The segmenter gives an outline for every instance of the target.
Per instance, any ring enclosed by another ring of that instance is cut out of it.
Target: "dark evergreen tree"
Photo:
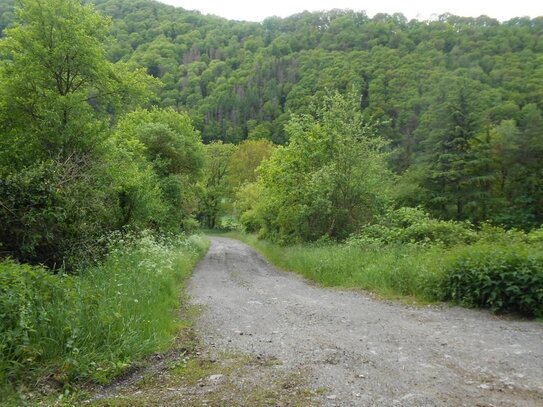
[[[473,141],[478,130],[472,107],[473,100],[466,82],[459,82],[445,95],[445,99],[436,109],[436,113],[432,120],[433,131],[432,136],[425,142],[428,150],[424,160],[428,163],[425,184],[430,194],[428,204],[440,214],[459,220],[467,218],[469,214],[467,208],[474,198],[474,191],[476,180],[476,174],[471,173],[475,156],[472,146]]]

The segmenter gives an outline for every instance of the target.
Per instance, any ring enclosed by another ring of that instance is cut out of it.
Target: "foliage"
[[[233,189],[239,188],[245,184],[257,181],[257,170],[263,161],[269,159],[273,151],[274,146],[269,140],[263,139],[259,140],[246,140],[238,145],[235,151],[230,158],[229,171],[229,183]]]
[[[435,245],[451,246],[457,244],[474,242],[478,237],[470,224],[463,222],[436,220],[419,208],[402,207],[398,209],[389,211],[376,223],[363,227],[360,232],[349,238],[349,244],[361,246],[366,245],[400,244]]]
[[[426,167],[424,185],[429,193],[428,206],[434,209],[437,214],[442,214],[446,217],[461,220],[466,218],[466,212],[470,207],[476,207],[487,198],[486,194],[483,168],[473,169],[478,165],[483,166],[487,163],[478,163],[484,156],[476,157],[473,146],[478,129],[477,118],[482,117],[476,108],[477,99],[475,95],[477,88],[476,83],[468,83],[465,79],[456,83],[451,84],[449,78],[443,78],[447,88],[443,103],[436,106],[436,114],[428,115],[429,125],[429,136],[425,141],[427,151],[423,158],[427,163]],[[482,216],[487,217],[486,211]]]
[[[219,226],[221,216],[224,215],[227,202],[231,189],[228,180],[230,169],[230,160],[236,149],[235,145],[216,142],[205,146],[206,156],[206,164],[205,171],[201,186],[200,204],[200,208],[199,216],[203,225],[209,229],[213,229]]]
[[[233,212],[235,217],[239,218],[239,222],[236,226],[236,230],[242,228],[246,231],[251,232],[257,232],[260,228],[260,223],[258,219],[258,215],[255,208],[262,192],[262,186],[257,182],[258,178],[258,170],[263,162],[270,158],[274,150],[274,146],[270,141],[263,139],[257,140],[247,140],[238,145],[235,151],[230,158],[229,169],[229,177],[228,182],[231,188],[233,204]]]
[[[319,106],[314,108],[314,115],[293,116],[287,128],[290,139],[288,146],[274,150],[270,159],[264,162],[260,170],[262,190],[262,196],[257,207],[263,230],[272,238],[283,241],[316,240],[325,235],[341,239],[369,221],[382,210],[387,199],[388,186],[392,177],[385,166],[385,156],[381,151],[385,143],[375,133],[374,128],[359,110],[354,93],[345,98],[336,93],[324,98]]]
[[[175,8],[147,0],[95,0],[96,6],[77,0],[19,0],[13,13],[13,0],[0,0],[0,225],[0,345],[0,392],[7,381],[30,380],[43,373],[64,384],[85,377],[103,382],[121,372],[132,360],[166,346],[175,327],[172,318],[178,284],[204,249],[200,238],[165,241],[146,233],[128,238],[124,231],[189,231],[197,226],[196,216],[206,228],[241,226],[280,243],[306,243],[284,248],[268,242],[253,242],[280,264],[323,284],[365,288],[387,296],[412,296],[424,300],[448,299],[469,305],[541,316],[543,216],[543,74],[542,19],[517,18],[502,23],[484,16],[475,19],[444,15],[433,21],[408,21],[402,16],[337,10],[266,19],[263,23],[236,22]],[[352,236],[347,245],[331,243]],[[103,236],[117,235],[110,245]],[[62,274],[76,269],[81,275]]]
[[[108,57],[142,66],[165,85],[158,92],[157,105],[188,111],[205,142],[217,140],[233,143],[246,139],[268,139],[283,145],[289,138],[285,125],[292,114],[309,113],[312,97],[322,98],[329,89],[344,93],[353,85],[357,87],[360,106],[380,121],[379,134],[391,144],[390,167],[399,173],[409,170],[423,175],[408,186],[414,194],[405,198],[411,206],[421,205],[440,219],[469,220],[475,224],[486,221],[527,229],[539,226],[543,220],[541,163],[542,95],[541,55],[543,51],[539,40],[542,19],[514,18],[503,23],[487,17],[468,18],[445,14],[432,21],[408,20],[400,14],[380,14],[370,18],[363,12],[337,10],[299,14],[286,18],[270,18],[262,23],[234,22],[148,1],[96,0],[97,8],[112,19],[112,34],[115,39],[108,48]]]
[[[154,108],[150,110],[139,109],[125,116],[117,126],[117,131],[121,134],[118,136],[131,140],[139,140],[145,147],[145,155],[154,166],[159,176],[165,176],[173,174],[196,177],[201,173],[203,162],[203,154],[200,135],[193,127],[190,117],[185,113],[179,113],[172,109],[162,109]]]
[[[103,233],[109,229],[109,224],[115,219],[107,207],[109,201],[107,181],[99,169],[88,169],[90,163],[82,158],[69,158],[62,162],[54,160],[35,164],[19,171],[0,177],[0,222],[2,226],[0,233],[0,250],[22,261],[46,264],[54,268],[67,265],[71,267],[81,260],[76,258],[84,252],[93,252],[95,248],[93,242]]]
[[[202,173],[204,164],[204,152],[199,133],[195,130],[187,113],[179,113],[171,109],[162,109],[154,108],[150,110],[139,109],[122,117],[117,125],[112,138],[113,145],[121,156],[120,168],[125,167],[126,174],[119,179],[120,183],[117,187],[120,208],[122,212],[122,226],[142,223],[147,227],[156,227],[173,231],[188,230],[193,226],[192,218],[196,212],[197,188],[196,184]]]
[[[447,266],[444,283],[444,299],[456,301],[468,306],[490,308],[496,311],[515,311],[531,316],[543,316],[543,257],[540,251],[536,252],[528,249],[525,245],[517,244],[513,246],[478,245],[467,248],[459,254],[455,262]]]
[[[63,159],[76,155],[97,154],[104,136],[104,127],[113,109],[129,106],[140,100],[138,96],[148,96],[147,87],[150,83],[141,72],[130,72],[125,66],[107,61],[103,44],[108,30],[108,20],[95,12],[91,6],[82,6],[78,0],[55,0],[45,3],[35,0],[22,0],[18,13],[17,25],[7,30],[0,46],[2,61],[0,68],[1,83],[0,92],[3,100],[1,129],[3,133],[0,164],[17,168],[52,157]]]
[[[543,244],[543,226],[538,229],[535,229],[526,235],[528,244],[529,243],[536,244]]]
[[[176,328],[175,312],[179,303],[179,285],[189,274],[194,264],[207,248],[207,242],[200,236],[157,239],[148,233],[141,236],[113,236],[109,239],[110,253],[103,263],[86,269],[78,276],[54,275],[42,267],[17,264],[10,259],[0,262],[0,384],[17,380],[29,381],[37,375],[50,375],[59,383],[68,383],[75,380],[92,379],[101,383],[123,371],[133,361],[167,346]]]
[[[210,229],[234,229],[239,228],[238,218],[240,213],[248,209],[250,205],[243,205],[237,200],[241,199],[241,191],[245,191],[247,184],[254,183],[257,178],[257,170],[261,163],[271,155],[274,146],[269,140],[246,140],[238,145],[226,144],[219,141],[206,145],[207,161],[203,180],[201,184],[200,207],[200,219],[203,225]]]
[[[160,182],[161,181],[152,164],[145,156],[145,146],[139,140],[121,136],[116,131],[108,141],[109,145],[105,168],[107,175],[111,180],[113,188],[110,192],[111,198],[114,202],[115,224],[115,229],[129,228],[136,230],[142,230],[146,228],[157,228],[163,226],[167,215],[168,206],[164,203],[163,192]]]
[[[240,221],[242,228],[245,232],[252,233],[258,232],[261,228],[261,222],[259,218],[259,214],[257,208],[258,203],[262,193],[262,185],[256,181],[251,183],[246,183],[239,188],[236,194],[236,210],[241,214]]]
[[[543,18],[514,18],[504,23],[484,16],[469,18],[445,14],[431,21],[408,20],[400,14],[379,14],[371,18],[363,12],[339,10],[297,14],[287,18],[270,18],[261,23],[237,22],[169,6],[150,0],[95,0],[97,10],[111,17],[110,37],[105,51],[110,60],[141,67],[163,84],[152,103],[187,112],[206,143],[216,140],[233,143],[248,139],[267,139],[279,144],[287,143],[289,135],[285,126],[292,113],[299,116],[310,112],[311,98],[323,98],[328,89],[346,93],[354,84],[360,107],[380,121],[378,132],[390,144],[389,166],[396,172],[421,175],[416,178],[405,177],[404,200],[410,206],[421,205],[439,219],[468,220],[475,224],[487,221],[528,230],[543,223],[542,145],[541,140],[543,95],[541,30]],[[99,90],[125,77],[132,86],[145,83],[131,75],[119,74],[122,66],[114,65],[116,74],[91,86],[93,113],[83,104],[74,109],[78,117],[111,112],[110,105],[120,106]],[[93,140],[104,137],[95,121],[81,120],[70,124],[72,129],[89,133],[86,137],[78,137],[76,132],[53,132],[40,140],[57,143],[66,138],[67,152],[75,139],[80,146],[93,149]],[[22,155],[28,146],[41,143],[37,137],[26,134],[10,135],[5,132],[5,145]],[[24,101],[34,98],[25,92],[34,69],[12,69],[17,91]],[[1,29],[13,23],[12,0],[2,0]],[[78,65],[82,74],[109,72],[109,68],[92,60],[93,64]],[[81,56],[104,55],[103,50],[97,54],[93,41],[79,33],[72,38],[86,41],[90,48]],[[106,27],[101,20],[92,25],[94,37],[105,38]],[[59,116],[62,112],[62,103],[51,103],[38,106]],[[52,9],[62,14],[69,6],[65,2],[50,8],[51,19],[56,22]],[[20,123],[26,122],[27,113],[19,110],[16,115],[6,115]],[[15,112],[16,104],[3,102],[6,111]],[[79,13],[82,27],[86,27],[86,11]],[[63,127],[44,123],[41,129]]]
[[[7,30],[0,44],[0,93],[2,101],[0,105],[0,217],[5,228],[0,234],[0,247],[3,252],[20,260],[45,264],[54,268],[63,265],[73,269],[77,258],[94,249],[92,243],[101,234],[113,229],[117,223],[116,218],[113,181],[107,170],[106,147],[107,129],[114,112],[121,113],[123,108],[146,99],[150,82],[142,72],[128,70],[125,66],[107,61],[103,44],[108,30],[108,20],[94,12],[92,6],[84,6],[76,0],[65,1],[55,0],[44,3],[36,0],[22,0],[17,11],[17,24]]]
[[[422,207],[439,219],[468,220],[476,225],[485,221],[528,230],[543,223],[542,145],[542,106],[541,19],[515,18],[502,23],[488,17],[466,18],[445,14],[433,21],[408,21],[401,14],[368,16],[363,12],[340,10],[298,14],[284,19],[271,17],[261,24],[229,21],[145,0],[95,0],[95,9],[112,18],[98,17],[90,6],[80,7],[77,1],[50,3],[39,12],[36,0],[24,0],[19,26],[5,31],[2,96],[0,120],[5,124],[2,130],[0,168],[25,167],[36,157],[92,153],[92,163],[110,144],[101,142],[108,137],[109,118],[118,119],[122,106],[130,108],[142,100],[150,80],[128,70],[127,66],[141,66],[162,85],[152,103],[179,111],[186,111],[205,142],[220,140],[233,144],[249,138],[255,141],[266,139],[285,145],[291,135],[286,125],[293,114],[299,117],[312,112],[312,100],[322,98],[331,90],[345,93],[355,85],[357,105],[380,122],[375,131],[389,144],[388,167],[398,173],[416,175],[402,177],[402,204]],[[195,201],[192,191],[187,195],[187,181],[167,180],[167,188],[175,196],[185,193],[183,214],[193,213]],[[158,207],[133,191],[122,192],[119,201],[136,200],[144,218]],[[86,80],[83,86],[59,89],[54,75],[66,82],[68,69]],[[13,25],[12,0],[1,0],[0,28]],[[47,27],[56,28],[55,44],[45,42]],[[149,137],[163,131],[154,124],[146,129]],[[57,69],[50,72],[36,64],[42,60]],[[74,60],[69,53],[79,45],[84,47]],[[120,224],[130,210],[119,208]],[[41,114],[33,118],[28,107]],[[145,185],[153,183],[147,171]],[[180,223],[193,223],[190,215]],[[39,89],[30,89],[30,84],[39,84]],[[64,112],[68,112],[67,123],[63,123]],[[243,182],[236,175],[231,182]],[[225,200],[232,201],[231,190]],[[28,48],[28,55],[19,51]]]

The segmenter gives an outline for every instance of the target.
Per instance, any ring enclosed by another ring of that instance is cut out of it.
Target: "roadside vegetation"
[[[143,0],[62,0],[0,0],[0,371],[0,396],[15,399],[46,382],[65,389],[82,382],[106,383],[143,357],[167,347],[175,333],[180,287],[208,243],[198,233],[199,228],[240,231],[276,263],[327,286],[362,288],[386,296],[432,301],[440,300],[539,317],[543,315],[543,93],[541,19],[516,18],[503,23],[484,17],[474,19],[445,15],[433,22],[407,21],[402,15],[377,15],[371,19],[363,13],[339,10],[268,19],[261,24],[229,21]]]
[[[0,326],[0,392],[4,400],[20,401],[17,391],[32,390],[37,382],[43,394],[60,389],[71,389],[75,383],[106,383],[146,356],[163,351],[172,345],[180,325],[179,314],[184,282],[207,249],[208,241],[203,236],[158,238],[146,233],[142,235],[114,236],[109,241],[109,253],[100,264],[87,267],[75,275],[53,274],[44,267],[17,264],[10,260],[0,262],[0,306],[2,318]]]
[[[239,220],[233,222],[224,205],[223,226],[257,234],[260,242],[250,238],[252,243],[281,267],[297,272],[324,285],[363,288],[387,297],[413,297],[425,301],[449,301],[471,307],[489,308],[495,311],[512,311],[532,317],[543,316],[543,228],[533,228],[525,230],[501,226],[498,222],[473,222],[468,219],[432,215],[426,207],[402,205],[405,180],[387,170],[385,143],[378,133],[372,119],[359,110],[355,94],[341,95],[333,92],[312,107],[312,115],[293,116],[286,127],[290,140],[288,145],[274,149],[269,159],[264,159],[255,171],[257,178],[238,187],[230,198]],[[445,163],[450,176],[459,177],[463,152],[454,159],[454,152],[448,151],[436,163]],[[448,210],[459,205],[467,196],[457,188],[453,203],[442,200],[441,205]],[[455,143],[460,143],[463,133],[455,133]],[[434,181],[445,175],[445,168],[441,168]]]
[[[251,245],[278,267],[295,272],[324,286],[361,289],[377,294],[381,298],[420,303],[447,301],[467,307],[487,308],[495,312],[512,312],[530,317],[543,317],[543,245],[541,229],[527,234],[520,231],[507,232],[501,229],[488,226],[477,232],[471,231],[471,243],[459,242],[449,245],[436,241],[383,243],[367,236],[356,236],[343,243],[325,241],[287,246],[260,239],[256,236],[240,232],[227,232],[226,236],[237,238]]]
[[[196,208],[198,181],[204,167],[204,151],[200,135],[186,114],[147,105],[158,82],[137,67],[107,61],[105,47],[110,21],[79,0],[25,1],[18,3],[16,24],[4,31],[0,47],[0,257],[0,402],[22,405],[31,396],[49,392],[68,392],[75,386],[87,383],[106,383],[149,355],[164,350],[173,343],[180,322],[178,312],[182,302],[183,283],[208,247],[207,239],[197,234]]]

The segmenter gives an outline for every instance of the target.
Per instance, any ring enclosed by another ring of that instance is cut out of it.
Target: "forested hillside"
[[[368,17],[362,12],[337,10],[266,19],[263,23],[237,22],[172,7],[150,0],[16,0],[0,0],[0,343],[0,399],[14,398],[42,379],[66,386],[83,379],[104,383],[123,373],[133,362],[170,346],[178,328],[179,286],[208,246],[204,237],[188,235],[202,227],[255,233],[266,241],[258,243],[284,266],[324,284],[363,288],[389,295],[448,301],[542,317],[543,311],[543,17],[500,22],[484,17],[475,19],[444,15],[437,21],[407,21],[401,14]]]
[[[265,138],[281,144],[289,139],[284,127],[292,113],[307,113],[312,101],[323,97],[327,90],[349,91],[353,86],[359,96],[360,108],[380,124],[379,133],[388,143],[390,169],[404,176],[405,189],[399,199],[405,204],[423,204],[440,217],[478,221],[491,219],[505,225],[529,228],[543,221],[542,157],[543,153],[543,18],[515,18],[502,23],[487,17],[468,18],[445,15],[432,22],[408,20],[400,14],[368,16],[361,12],[339,10],[317,13],[306,12],[283,19],[272,17],[261,23],[237,22],[184,10],[148,0],[95,0],[96,9],[112,17],[111,38],[106,50],[111,61],[126,61],[142,67],[164,83],[153,103],[187,112],[206,142],[217,140],[236,143],[248,138],[255,139]],[[2,12],[2,25],[8,24],[11,13]],[[9,9],[10,1],[2,0],[2,9]]]

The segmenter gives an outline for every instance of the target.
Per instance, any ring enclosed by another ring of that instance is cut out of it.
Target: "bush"
[[[19,171],[0,175],[0,194],[2,198],[0,209],[0,250],[4,256],[8,255],[21,262],[36,264],[44,264],[52,268],[58,268],[62,266],[72,267],[77,264],[79,255],[90,253],[97,249],[94,245],[95,239],[109,229],[114,220],[113,214],[110,210],[112,203],[108,195],[109,190],[103,183],[98,169],[94,168],[83,158],[74,158],[61,162],[53,160],[34,164]]]
[[[219,230],[223,231],[240,230],[242,226],[241,225],[240,223],[235,217],[226,215],[220,218],[217,227]]]
[[[535,229],[531,231],[531,232],[527,234],[527,242],[531,244],[542,244],[543,246],[543,227],[542,225],[539,229]]]
[[[348,243],[356,245],[363,245],[402,244],[407,243],[421,245],[439,245],[450,246],[463,243],[469,243],[475,241],[477,237],[476,233],[468,223],[433,219],[425,212],[419,208],[402,207],[402,208],[390,211],[376,223],[363,227],[360,233],[351,237]]]
[[[255,233],[261,228],[261,224],[257,214],[254,210],[248,210],[241,215],[240,219],[240,223],[244,231],[248,233]]]
[[[503,227],[485,223],[480,225],[477,235],[477,242],[505,246],[512,244],[517,244],[530,243],[527,233],[518,229],[504,229]]]
[[[456,301],[467,306],[489,308],[495,311],[515,311],[531,316],[543,316],[543,256],[540,251],[530,250],[529,246],[517,244],[509,248],[484,245],[478,245],[466,248],[458,256],[454,262],[447,268],[444,281],[444,299]]]

